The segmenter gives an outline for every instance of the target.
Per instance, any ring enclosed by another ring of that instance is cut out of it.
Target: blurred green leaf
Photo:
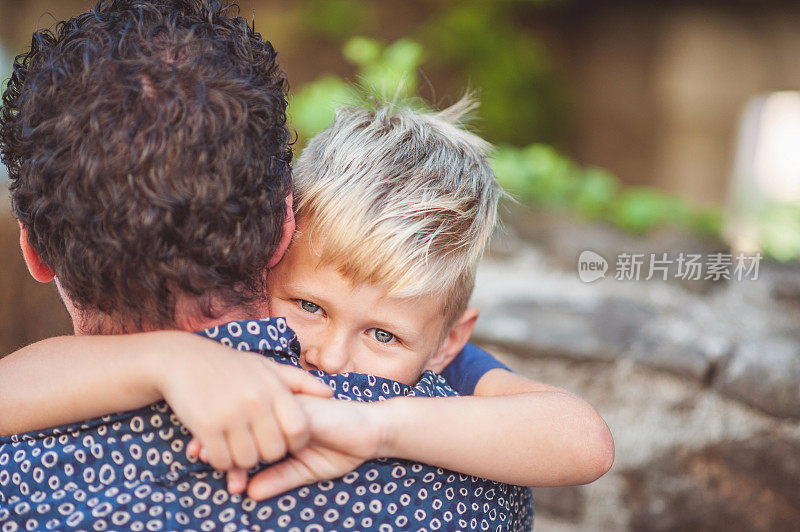
[[[357,91],[351,86],[336,76],[326,75],[306,85],[291,96],[289,107],[289,122],[302,138],[307,140],[330,125],[335,115],[335,110],[340,106],[354,103],[357,99]]]
[[[356,65],[361,66],[376,62],[380,58],[381,50],[381,46],[376,40],[364,37],[353,37],[346,42],[343,48],[343,55],[347,60]]]
[[[664,195],[654,190],[642,187],[625,190],[617,201],[612,214],[612,221],[624,230],[634,233],[644,233],[655,228],[664,222],[668,214],[668,202]]]
[[[797,260],[800,256],[800,206],[792,204],[772,204],[761,213],[761,241],[765,254],[782,261]]]
[[[378,41],[363,37],[353,37],[344,44],[342,52],[345,58],[359,67],[358,76],[359,82],[356,86],[331,73],[303,86],[291,96],[289,108],[289,121],[300,137],[301,143],[321,131],[332,122],[337,107],[347,104],[357,104],[370,95],[392,101],[404,101],[415,95],[418,82],[417,70],[423,59],[423,50],[419,44],[409,39],[400,39],[383,48]]]
[[[620,190],[620,184],[616,177],[601,168],[587,168],[584,173],[581,184],[573,199],[572,206],[578,213],[588,219],[601,219],[610,209]]]
[[[583,168],[561,154],[552,146],[543,144],[533,144],[523,148],[503,144],[496,148],[492,163],[499,182],[507,191],[520,200],[534,206],[569,210],[589,220],[607,221],[628,232],[643,234],[665,224],[709,236],[719,236],[721,229],[721,216],[717,209],[698,209],[680,199],[646,187],[624,188],[617,178],[603,169],[591,167]]]
[[[416,42],[406,39],[399,39],[386,47],[377,58],[371,61],[362,63],[359,73],[359,81],[362,86],[385,99],[392,100],[407,98],[416,94],[418,83],[417,69],[422,62],[423,54],[422,47]]]
[[[477,86],[481,91],[481,108],[482,130],[490,141],[522,144],[534,141],[551,141],[557,136],[564,121],[564,88],[560,82],[550,54],[541,42],[517,25],[513,8],[521,2],[483,2],[469,1],[455,4],[444,10],[423,29],[421,38],[428,48],[437,52],[431,58],[432,66],[452,70],[454,64],[460,72],[458,76],[459,84]]]
[[[723,221],[722,209],[718,207],[708,207],[693,214],[692,227],[697,233],[701,235],[715,238],[719,238],[722,233]]]

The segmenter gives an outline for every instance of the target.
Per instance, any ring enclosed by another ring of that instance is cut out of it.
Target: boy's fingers
[[[274,369],[292,392],[313,395],[321,397],[331,397],[333,393],[332,389],[318,378],[298,368],[278,363]]]
[[[287,491],[310,483],[316,480],[311,471],[300,460],[291,457],[258,473],[252,478],[247,488],[247,493],[249,497],[257,501],[263,500],[278,495]]]
[[[284,457],[287,451],[286,442],[280,428],[272,415],[260,415],[252,419],[251,424],[251,430],[252,436],[255,440],[260,459],[266,462],[274,462]]]
[[[204,452],[207,456],[207,462],[213,467],[218,470],[229,470],[234,466],[228,451],[227,442],[222,432],[206,441],[201,452],[201,460]]]
[[[256,465],[259,457],[259,453],[250,431],[250,427],[245,425],[231,430],[226,433],[226,438],[228,447],[234,466],[246,470]]]
[[[187,445],[186,450],[187,456],[193,458],[198,458],[202,449],[202,446],[200,442],[197,438],[192,438]]]
[[[273,410],[277,424],[283,435],[289,452],[295,452],[305,447],[308,443],[310,439],[310,429],[307,417],[305,412],[297,399],[302,396],[296,396],[284,394],[276,397],[273,403]]]
[[[230,494],[239,494],[244,492],[247,486],[248,474],[246,470],[242,469],[235,469],[227,472],[227,486]]]

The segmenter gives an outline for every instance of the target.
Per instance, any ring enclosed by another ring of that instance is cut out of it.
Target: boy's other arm
[[[258,460],[276,460],[306,444],[309,436],[306,416],[294,393],[302,393],[328,397],[332,393],[329,387],[301,369],[276,363],[256,353],[237,351],[191,333],[171,331],[127,335],[58,337],[32,344],[0,360],[0,435],[16,434],[89,419],[103,415],[135,409],[165,398],[179,418],[208,451],[212,465],[218,469],[254,466]]]
[[[311,482],[337,477],[350,471],[368,459],[382,457],[394,457],[417,461],[501,482],[530,486],[556,486],[585,484],[594,481],[610,469],[614,455],[613,439],[606,424],[590,405],[578,397],[558,388],[528,380],[503,369],[488,371],[476,391],[485,395],[439,398],[402,397],[371,403],[301,398],[311,423],[311,445],[285,460],[258,473],[248,487],[248,494],[255,499],[263,499]]]
[[[595,480],[610,470],[614,457],[613,438],[604,420],[586,401],[562,389],[533,381],[502,369],[488,371],[480,380],[473,396],[446,398],[402,398],[390,400],[377,406],[384,410],[378,421],[383,427],[381,455],[411,459],[498,481],[527,486],[553,486],[586,484]]]

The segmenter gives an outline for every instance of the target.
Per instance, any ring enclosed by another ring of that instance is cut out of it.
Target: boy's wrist
[[[139,335],[144,341],[140,351],[142,366],[144,370],[142,378],[142,387],[159,400],[164,399],[169,382],[169,378],[175,373],[174,364],[186,348],[185,334],[173,331],[161,331],[152,333],[143,333]],[[179,341],[184,336],[183,343]]]
[[[371,404],[374,422],[377,428],[378,438],[378,443],[375,458],[386,457],[398,457],[397,440],[398,428],[401,412],[403,407],[402,398],[395,398],[382,401]]]

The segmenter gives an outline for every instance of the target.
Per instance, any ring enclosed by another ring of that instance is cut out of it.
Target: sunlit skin
[[[367,284],[354,284],[339,273],[334,265],[322,264],[303,234],[301,223],[300,230],[283,259],[270,273],[269,284],[271,311],[272,316],[285,316],[290,326],[297,334],[302,349],[300,361],[304,369],[318,369],[330,374],[353,372],[375,375],[414,385],[425,370],[441,371],[446,364],[441,355],[444,342],[440,341],[445,323],[440,299],[435,295],[412,298],[385,297],[387,287]]]

